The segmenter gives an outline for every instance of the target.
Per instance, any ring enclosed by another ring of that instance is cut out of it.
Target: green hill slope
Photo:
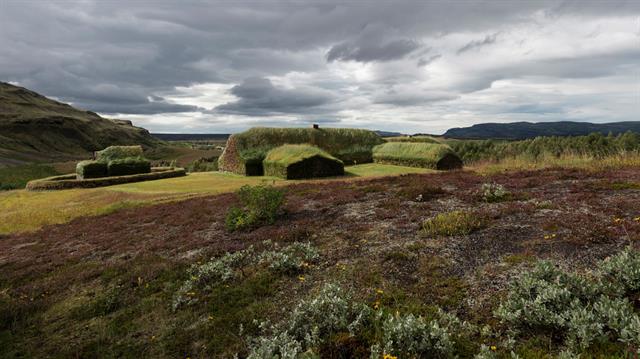
[[[148,147],[154,147],[161,142],[153,137],[145,129],[133,126],[129,121],[106,119],[92,112],[80,110],[69,105],[52,100],[24,88],[0,82],[0,166],[31,162],[54,161],[87,157],[92,151],[99,150],[111,145],[125,145],[138,144]]]

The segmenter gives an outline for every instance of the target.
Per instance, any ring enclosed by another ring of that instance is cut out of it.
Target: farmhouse
[[[373,161],[372,154],[373,147],[384,142],[375,132],[359,129],[315,128],[270,128],[256,127],[229,137],[224,151],[219,159],[219,170],[246,175],[264,175],[263,161],[271,149],[287,144],[308,144],[317,147],[346,164],[368,163]]]
[[[344,174],[344,165],[342,161],[332,156],[318,147],[303,144],[301,145],[284,145],[270,150],[263,162],[264,170],[264,174],[268,176],[274,176],[289,179],[298,179],[337,176]]]
[[[454,151],[448,146],[443,144],[419,142],[389,142],[376,146],[373,150],[373,156],[374,162],[379,163],[428,168],[440,170],[449,170],[462,168],[463,162]]]

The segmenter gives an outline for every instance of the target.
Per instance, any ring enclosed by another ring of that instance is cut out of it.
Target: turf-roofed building
[[[303,144],[297,145],[284,145],[270,150],[263,162],[264,174],[268,176],[274,176],[289,179],[298,179],[324,177],[339,176],[344,174],[344,165],[342,161],[332,156],[328,153],[317,147]]]
[[[373,149],[373,158],[376,163],[381,163],[417,167],[429,168],[439,170],[449,170],[461,168],[463,164],[462,160],[458,156],[449,146],[443,144],[420,142],[388,142],[378,146]]]
[[[314,146],[322,150],[346,164],[368,163],[373,161],[372,154],[372,148],[384,142],[382,138],[372,131],[357,129],[318,128],[267,128],[257,127],[231,136],[219,161],[220,170],[246,175],[263,175],[265,171],[263,162],[272,149],[288,144],[304,144]]]

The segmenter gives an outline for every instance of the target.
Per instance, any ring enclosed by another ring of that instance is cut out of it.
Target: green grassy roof
[[[453,151],[448,145],[419,142],[390,142],[374,147],[374,157],[378,156],[393,157],[411,159],[422,159],[426,158],[431,159],[439,159],[449,153],[453,153]]]
[[[266,162],[276,162],[280,164],[285,165],[298,162],[311,157],[318,156],[337,161],[341,161],[318,147],[306,144],[298,144],[294,145],[288,144],[290,145],[284,145],[270,150],[264,160]]]
[[[240,156],[245,160],[258,159],[263,159],[271,149],[286,144],[310,144],[318,147],[339,158],[354,153],[370,151],[376,145],[383,143],[382,137],[371,131],[361,129],[329,128],[314,129],[310,128],[276,128],[256,127],[235,135]]]

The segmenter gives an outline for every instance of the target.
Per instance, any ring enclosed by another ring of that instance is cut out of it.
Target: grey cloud
[[[499,34],[500,33],[493,33],[495,34],[488,35],[482,40],[475,40],[468,43],[456,51],[458,55],[465,52],[485,46],[490,45],[495,43]]]
[[[417,72],[427,73],[431,68],[422,68],[439,57],[428,50],[447,56],[442,49],[431,49],[421,40],[457,33],[493,34],[500,27],[529,22],[534,14],[549,18],[568,16],[585,18],[637,16],[640,12],[640,1],[561,1],[551,0],[508,2],[503,1],[439,2],[398,1],[369,3],[336,1],[226,2],[213,4],[200,1],[115,2],[110,1],[57,2],[8,0],[0,4],[0,80],[18,82],[31,89],[95,111],[133,113],[153,113],[202,110],[195,107],[168,103],[161,98],[148,101],[155,96],[172,92],[176,87],[204,83],[238,84],[238,101],[223,105],[208,114],[213,117],[223,112],[255,116],[285,113],[311,114],[324,116],[348,109],[349,98],[337,97],[349,92],[343,89],[413,82]],[[489,87],[495,80],[531,76],[549,76],[561,78],[589,78],[615,73],[637,71],[638,53],[591,56],[523,63],[473,74],[446,89],[459,93],[470,92]],[[327,62],[356,61],[370,64],[373,72],[388,73],[380,83],[366,81],[354,83],[344,77],[321,78],[327,71]],[[303,73],[299,88],[293,91],[263,84],[260,96],[249,98],[245,92],[253,84],[241,82],[247,78],[279,77],[293,72]],[[372,100],[403,106],[419,99],[374,96],[375,91],[361,92],[354,91],[351,95],[360,103]],[[459,49],[463,53],[498,40],[488,36],[468,43]]]
[[[426,59],[424,58],[420,58],[417,63],[418,68],[419,67],[423,67],[426,66],[436,60],[442,57],[441,53],[436,55],[434,55]]]
[[[399,92],[394,90],[390,90],[373,97],[373,102],[379,104],[386,104],[400,106],[413,106],[422,105],[435,102],[452,100],[458,98],[459,96],[448,93],[428,92],[417,91],[408,93],[404,92]]]
[[[346,43],[335,45],[330,49],[326,56],[329,63],[337,60],[346,61],[368,62],[379,61],[389,61],[403,58],[421,46],[413,40],[403,39],[397,40],[392,40],[388,42],[380,44],[368,44]]]
[[[305,88],[287,89],[275,87],[269,79],[253,77],[247,79],[240,84],[235,86],[231,89],[231,93],[239,98],[237,101],[218,106],[214,110],[219,113],[241,114],[251,116],[255,116],[271,114],[294,113],[304,113],[313,112],[314,108],[334,102],[335,97],[328,91],[311,88]]]

